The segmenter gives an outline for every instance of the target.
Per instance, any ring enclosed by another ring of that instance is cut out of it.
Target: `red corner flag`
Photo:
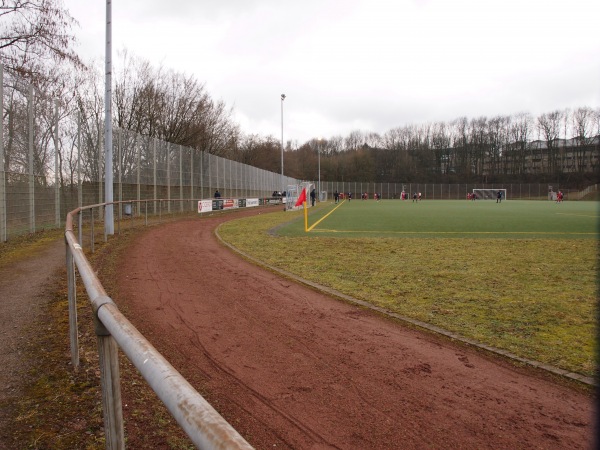
[[[301,193],[295,205],[296,206],[300,206],[307,200],[306,193],[306,188],[304,188]]]

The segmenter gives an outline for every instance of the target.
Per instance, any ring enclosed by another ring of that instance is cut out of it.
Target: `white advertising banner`
[[[212,211],[212,200],[201,200],[199,201],[198,202],[198,213]]]
[[[253,198],[251,199],[246,199],[246,207],[254,207],[259,206],[259,199],[257,198]]]

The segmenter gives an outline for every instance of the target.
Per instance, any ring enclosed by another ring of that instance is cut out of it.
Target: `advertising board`
[[[212,200],[202,200],[198,201],[198,213],[207,212],[212,211],[213,207],[213,203]]]
[[[221,209],[229,209],[236,208],[238,207],[238,203],[236,200],[229,198],[227,199],[222,200],[222,205]]]

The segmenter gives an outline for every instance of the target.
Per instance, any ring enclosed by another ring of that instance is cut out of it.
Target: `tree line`
[[[558,110],[535,117],[525,113],[508,116],[469,118],[461,117],[449,122],[403,125],[380,134],[356,130],[345,136],[335,136],[324,140],[312,139],[302,144],[286,142],[284,156],[285,176],[316,181],[320,169],[321,180],[379,182],[539,182],[550,181],[580,185],[598,178],[598,141],[593,139],[600,134],[600,110],[583,106],[572,110]],[[62,184],[72,183],[80,153],[87,178],[95,180],[102,176],[98,158],[103,154],[104,88],[103,66],[98,62],[83,62],[74,50],[75,40],[72,30],[78,24],[58,0],[8,0],[0,6],[0,61],[4,68],[4,111],[4,171],[19,174],[27,167],[28,111],[35,109],[35,173],[43,178],[53,171],[52,152],[56,147]],[[113,120],[116,127],[278,173],[281,165],[281,142],[274,137],[243,133],[232,118],[232,109],[223,102],[214,100],[198,78],[161,67],[156,67],[124,50],[113,61]],[[125,148],[122,158],[132,160],[134,150]],[[57,142],[55,130],[57,121],[61,124]],[[28,89],[33,91],[36,101],[30,102]],[[80,130],[80,143],[74,138],[76,129]]]
[[[292,176],[302,178],[316,174],[320,165],[321,179],[335,181],[353,180],[368,182],[394,182],[469,183],[558,182],[578,186],[597,182],[600,174],[600,109],[581,107],[572,110],[558,110],[535,117],[528,113],[504,116],[469,118],[461,117],[449,122],[440,122],[400,126],[382,134],[354,131],[346,137],[338,136],[328,140],[313,139],[292,151],[286,152],[287,167],[296,171]]]

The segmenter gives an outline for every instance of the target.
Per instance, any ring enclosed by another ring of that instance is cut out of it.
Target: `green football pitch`
[[[374,200],[347,200],[336,204],[332,202],[322,203],[318,208],[309,208],[308,215],[309,234],[319,235],[365,237],[414,237],[517,238],[561,239],[566,238],[593,239],[597,238],[599,213],[598,202],[567,202],[510,200],[499,203],[495,201],[441,200],[420,201],[384,200],[378,202]],[[304,221],[296,221],[285,226],[278,231],[279,235],[294,236],[305,234]]]

